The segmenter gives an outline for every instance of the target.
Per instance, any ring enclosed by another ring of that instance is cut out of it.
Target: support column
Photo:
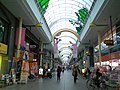
[[[90,66],[90,57],[88,56],[86,56],[86,67],[89,68]]]
[[[101,61],[102,63],[101,56],[101,34],[99,30],[98,33],[98,43],[99,49],[98,47],[99,51],[99,56],[98,54],[99,58],[98,57],[100,65],[101,67]]]
[[[20,17],[19,21],[18,34],[18,39],[17,48],[17,52],[16,57],[19,58],[20,56],[20,46],[21,40],[22,28],[22,18]]]
[[[87,46],[85,46],[84,54],[85,56],[85,67],[88,68],[89,68],[89,60],[90,62],[88,54],[89,52],[89,47]]]
[[[94,67],[94,48],[93,47],[89,47],[89,52],[90,54],[89,59],[90,57],[89,64],[90,62],[90,67]]]
[[[42,65],[43,61],[42,62],[43,56],[41,53],[40,58],[40,67],[44,66]],[[43,43],[41,41],[41,52],[43,52]]]

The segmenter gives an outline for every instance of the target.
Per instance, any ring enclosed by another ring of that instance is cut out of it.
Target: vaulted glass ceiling
[[[44,15],[49,27],[50,27],[52,34],[56,31],[62,28],[66,28],[70,27],[68,28],[75,30],[76,32],[75,26],[72,25],[69,21],[69,20],[76,21],[77,21],[78,18],[76,14],[76,13],[80,14],[78,13],[82,14],[80,13],[83,12],[83,8],[87,8],[85,9],[90,10],[90,8],[92,4],[93,0],[49,0],[48,8],[47,8],[45,13]],[[83,19],[85,16],[84,15],[80,18]]]
[[[61,29],[68,28],[66,29],[70,29],[75,31],[79,34],[81,30],[82,26],[83,26],[88,14],[94,0],[38,0],[38,1],[40,5],[45,18],[50,29],[52,34],[53,34],[57,31]],[[58,44],[59,50],[62,47],[68,47],[67,49],[71,52],[67,52],[69,54],[67,54],[66,53],[66,50],[62,51],[63,56],[64,55],[66,54],[66,55],[71,54],[69,53],[73,53],[69,50],[69,45],[71,48],[71,44],[68,42],[71,41],[72,43],[76,43],[77,39],[76,36],[69,32],[63,32],[59,35],[55,37],[62,39],[61,40]],[[64,57],[62,58],[63,60],[67,58],[69,57]]]

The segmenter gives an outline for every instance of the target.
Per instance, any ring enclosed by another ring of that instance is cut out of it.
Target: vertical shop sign
[[[21,39],[21,44],[20,42],[21,46],[24,46],[25,36],[25,34],[26,28],[22,28]],[[16,41],[15,43],[17,46],[18,42],[18,27],[16,30]]]
[[[58,47],[56,43],[54,45],[54,58],[58,58]]]
[[[76,44],[72,44],[73,56],[73,58],[77,58],[77,45]]]
[[[29,62],[28,61],[24,61],[23,59],[22,63],[22,67],[21,70],[24,71],[29,72]]]

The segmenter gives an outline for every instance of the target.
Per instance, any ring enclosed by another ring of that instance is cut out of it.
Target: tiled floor
[[[26,84],[19,84],[6,87],[2,88],[0,88],[0,90],[88,90],[85,85],[86,85],[85,80],[79,77],[78,81],[76,82],[78,83],[74,83],[72,74],[71,73],[73,72],[69,71],[65,71],[63,74],[62,72],[61,79],[62,80],[58,81],[56,79],[56,75],[51,79],[47,78],[43,79],[39,79],[33,82],[29,82]]]

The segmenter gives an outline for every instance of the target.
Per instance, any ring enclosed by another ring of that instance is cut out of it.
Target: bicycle
[[[108,86],[106,84],[106,80],[103,80],[105,79],[101,77],[99,80],[99,88],[97,85],[98,82],[94,79],[96,78],[91,78],[87,80],[86,84],[88,89],[91,90],[95,90],[97,88],[99,90],[108,90]]]
[[[31,74],[28,76],[28,80],[31,81],[36,81],[37,77],[36,75]]]

